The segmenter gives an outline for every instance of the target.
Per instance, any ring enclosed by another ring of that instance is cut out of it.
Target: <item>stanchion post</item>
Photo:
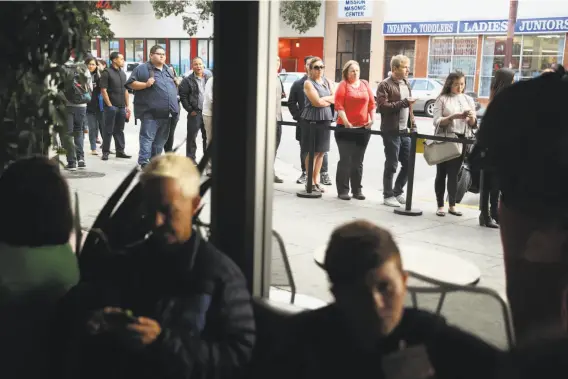
[[[413,188],[415,165],[416,158],[417,136],[417,132],[413,130],[410,134],[411,143],[410,152],[408,162],[408,171],[407,194],[405,208],[395,208],[393,213],[408,216],[419,216],[423,214],[422,210],[416,209],[412,209],[413,192]]]
[[[321,198],[322,194],[317,191],[313,192],[313,176],[314,166],[315,144],[315,128],[317,124],[306,122],[303,127],[309,127],[308,132],[309,150],[308,155],[309,157],[308,162],[306,188],[303,190],[297,192],[297,196],[303,198]]]

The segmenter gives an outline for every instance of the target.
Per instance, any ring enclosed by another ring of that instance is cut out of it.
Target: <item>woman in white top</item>
[[[434,105],[433,118],[435,129],[435,134],[443,136],[472,138],[473,134],[472,130],[477,128],[477,123],[474,102],[472,98],[464,94],[465,84],[465,78],[462,72],[454,72],[448,76],[441,93]],[[446,176],[449,202],[449,213],[456,216],[460,216],[463,214],[455,209],[458,175],[460,169],[465,155],[465,147],[464,154],[457,158],[438,164],[435,182],[435,190],[438,209],[436,213],[439,216],[445,216],[444,207],[444,199],[446,183]]]

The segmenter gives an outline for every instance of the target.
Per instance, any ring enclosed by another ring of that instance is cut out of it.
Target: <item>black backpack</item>
[[[88,73],[88,69],[86,65],[82,64],[76,64],[74,65],[66,65],[65,68],[67,76],[66,84],[64,93],[67,100],[72,104],[86,104],[90,102],[92,98],[92,92],[85,75]]]

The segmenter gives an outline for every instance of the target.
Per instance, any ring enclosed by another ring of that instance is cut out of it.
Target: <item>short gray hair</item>
[[[397,56],[393,56],[391,60],[391,69],[394,69],[400,67],[403,62],[410,62],[410,60],[407,56],[403,55],[395,55]]]
[[[154,157],[149,164],[145,167],[139,181],[143,184],[152,179],[163,178],[168,178],[176,180],[180,187],[183,195],[187,198],[194,198],[199,196],[200,179],[200,175],[194,163],[190,158],[172,153],[167,153],[163,155]]]

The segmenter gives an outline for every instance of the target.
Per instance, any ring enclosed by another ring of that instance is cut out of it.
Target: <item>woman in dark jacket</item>
[[[498,228],[499,219],[498,216],[498,211],[499,192],[494,176],[489,172],[483,172],[483,187],[480,196],[480,212],[479,220],[480,226],[491,228]],[[503,68],[497,70],[491,84],[489,102],[491,102],[495,96],[505,88],[513,84],[515,72],[509,69]]]
[[[100,130],[102,134],[104,118],[99,98],[100,92],[100,73],[97,60],[93,57],[85,59],[85,62],[91,74],[93,87],[93,91],[91,101],[87,105],[87,120],[89,135],[90,146],[92,155],[98,155],[96,148],[96,144]]]

